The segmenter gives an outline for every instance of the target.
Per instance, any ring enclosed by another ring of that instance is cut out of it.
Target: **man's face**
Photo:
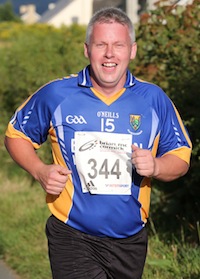
[[[91,77],[93,85],[96,89],[103,93],[108,94],[113,94],[123,88],[126,80],[126,73],[128,65],[131,59],[134,59],[136,52],[136,43],[131,44],[128,28],[127,26],[114,22],[110,23],[96,23],[93,28],[93,31],[91,36],[89,45],[85,45],[85,56],[90,59],[91,69]]]

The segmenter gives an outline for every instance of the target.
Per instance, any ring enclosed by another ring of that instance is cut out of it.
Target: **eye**
[[[97,43],[96,46],[98,48],[104,48],[105,46],[105,44],[103,43]]]
[[[124,46],[124,44],[122,43],[116,43],[115,46],[117,48],[123,48]]]

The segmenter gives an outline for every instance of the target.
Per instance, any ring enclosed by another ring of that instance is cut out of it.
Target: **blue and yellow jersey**
[[[72,172],[64,190],[59,196],[47,194],[47,203],[52,214],[70,226],[83,232],[93,235],[121,238],[130,236],[138,232],[144,227],[148,217],[149,211],[151,186],[150,179],[138,175],[131,163],[131,143],[141,148],[150,149],[154,157],[160,157],[168,153],[178,156],[189,164],[191,149],[191,144],[188,134],[174,105],[160,87],[137,79],[128,71],[125,86],[121,91],[110,97],[103,96],[92,87],[88,66],[77,74],[53,81],[43,86],[19,107],[9,123],[6,135],[12,138],[23,138],[27,140],[37,149],[50,137],[52,148],[54,163],[69,168]]]

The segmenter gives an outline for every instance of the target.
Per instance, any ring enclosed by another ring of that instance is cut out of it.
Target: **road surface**
[[[13,272],[15,271],[12,271],[1,259],[0,262],[0,279],[21,279]]]

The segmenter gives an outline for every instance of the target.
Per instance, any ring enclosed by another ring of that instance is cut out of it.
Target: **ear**
[[[137,49],[137,45],[135,41],[132,45],[131,49],[131,53],[130,58],[132,60],[136,57]]]
[[[84,44],[84,56],[87,58],[89,58],[89,47],[85,42]]]

